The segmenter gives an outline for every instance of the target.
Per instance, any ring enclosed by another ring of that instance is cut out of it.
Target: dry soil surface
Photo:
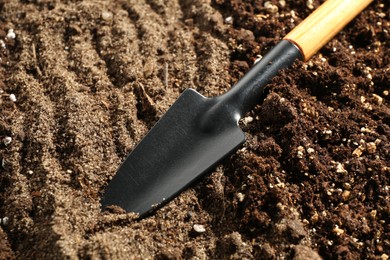
[[[0,4],[0,161],[0,259],[36,259],[89,258],[122,259],[128,258],[187,259],[259,259],[318,259],[322,258],[359,259],[386,259],[390,255],[389,196],[390,128],[389,85],[390,72],[389,1],[376,1],[340,33],[307,63],[299,63],[274,79],[267,89],[267,97],[242,120],[241,125],[247,136],[247,143],[211,173],[150,217],[138,221],[131,213],[101,211],[99,201],[105,187],[124,158],[185,89],[190,87],[207,96],[214,96],[226,91],[264,54],[323,1],[205,0],[127,0],[109,1],[87,0],[2,0]]]

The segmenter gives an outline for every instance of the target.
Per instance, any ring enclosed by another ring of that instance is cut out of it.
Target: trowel
[[[245,142],[245,135],[238,124],[241,117],[250,110],[264,98],[264,90],[267,84],[280,70],[289,67],[297,60],[307,61],[338,32],[366,7],[370,4],[373,0],[327,0],[323,4],[279,42],[274,48],[252,67],[246,75],[241,79],[225,94],[215,97],[205,97],[193,89],[188,89],[183,92],[178,99],[135,148],[131,152],[121,165],[105,190],[101,201],[103,210],[112,205],[121,207],[127,212],[137,213],[142,217],[148,215],[174,198],[182,191],[205,174],[213,170],[222,159],[232,153]]]

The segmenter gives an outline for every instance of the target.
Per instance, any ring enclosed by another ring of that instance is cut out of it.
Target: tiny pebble
[[[345,230],[341,229],[336,225],[334,229],[333,230],[334,233],[339,236],[345,232],[343,231]]]
[[[342,196],[343,200],[343,201],[347,201],[349,199],[350,195],[351,192],[347,190],[344,190],[341,196]]]
[[[6,36],[8,39],[15,39],[16,37],[16,35],[13,29],[9,29]]]
[[[270,14],[271,13],[276,13],[278,12],[278,8],[277,6],[272,4],[270,1],[266,1],[264,4],[264,6]]]
[[[261,55],[257,55],[256,60],[255,59],[254,64],[258,63],[262,58],[262,56]]]
[[[360,147],[356,148],[352,153],[352,155],[356,157],[360,157],[362,155],[363,151]]]
[[[307,0],[306,5],[309,9],[314,9],[313,2],[313,0]]]
[[[244,198],[245,200],[245,195],[241,193],[237,193],[237,197],[239,201],[239,202],[243,202]]]
[[[9,97],[12,102],[16,102],[16,96],[14,94],[10,94]]]
[[[193,227],[194,231],[196,231],[198,233],[202,233],[206,232],[206,230],[204,226],[205,225],[198,224],[194,224]]]
[[[368,144],[367,142],[366,149],[369,154],[372,154],[376,152],[376,147],[377,149],[375,142],[369,142]]]
[[[9,218],[8,217],[4,217],[3,219],[2,217],[2,224],[3,226],[7,226],[9,223]]]
[[[249,116],[244,118],[243,119],[243,123],[246,124],[253,122],[253,117]]]
[[[298,146],[297,151],[297,157],[301,159],[302,157],[303,159],[305,149],[304,148],[303,146]]]
[[[7,136],[5,138],[4,136],[3,142],[5,146],[6,144],[6,146],[10,144],[12,141],[12,137]]]
[[[307,151],[308,154],[311,154],[315,152],[316,151],[312,148],[308,148]]]
[[[314,223],[318,221],[319,217],[318,213],[316,211],[312,217],[311,215],[311,221]]]
[[[286,1],[284,0],[279,0],[279,3],[281,7],[285,7],[286,5]]]
[[[346,171],[344,167],[341,163],[337,163],[336,170],[337,173],[347,174],[348,173],[347,170]]]
[[[324,131],[323,129],[323,134],[328,135],[332,135],[332,130],[329,130],[325,129]]]
[[[383,18],[387,17],[386,16],[386,14],[382,12],[378,12],[376,13],[378,17]]]
[[[233,24],[233,19],[230,15],[229,17],[226,17],[224,21],[225,21],[226,24]]]
[[[343,187],[346,189],[351,189],[351,184],[346,182],[346,183],[343,184]]]
[[[368,127],[363,127],[359,130],[363,133],[372,133],[373,131]]]
[[[113,18],[113,13],[108,11],[106,11],[102,12],[102,16],[101,14],[103,20],[107,21],[111,21]]]
[[[383,101],[383,98],[380,96],[376,94],[373,94],[373,96],[375,100],[378,105],[382,105]]]
[[[277,208],[282,211],[286,209],[286,206],[279,202],[276,204],[276,206]]]

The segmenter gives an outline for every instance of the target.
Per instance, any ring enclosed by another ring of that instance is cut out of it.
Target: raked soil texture
[[[122,161],[186,88],[193,88],[206,96],[215,96],[227,91],[248,71],[250,67],[324,1],[257,0],[123,0],[113,1],[83,0],[1,0],[0,5],[0,197],[0,259],[306,259],[387,259],[390,254],[390,200],[389,196],[390,128],[389,88],[390,68],[390,2],[376,0],[308,62],[299,62],[273,79],[259,105],[245,115],[240,124],[246,134],[247,142],[210,173],[150,217],[139,220],[132,214],[117,209],[101,212],[100,197]]]

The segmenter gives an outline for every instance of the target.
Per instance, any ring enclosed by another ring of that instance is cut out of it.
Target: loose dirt
[[[286,34],[323,1],[301,1],[183,0],[123,0],[113,1],[5,0],[0,3],[0,137],[2,142],[0,146],[0,259],[41,259],[78,258],[237,259],[265,258],[314,259],[327,258],[364,259],[387,259],[390,254],[389,204],[390,118],[389,99],[390,7],[388,1],[376,1],[306,64],[299,63],[277,76],[269,86],[266,99],[243,119],[241,124],[247,135],[247,143],[211,173],[152,216],[142,220],[120,211],[101,212],[99,200],[107,184],[124,158],[186,88],[191,87],[208,96],[215,96],[228,90],[251,66]]]

